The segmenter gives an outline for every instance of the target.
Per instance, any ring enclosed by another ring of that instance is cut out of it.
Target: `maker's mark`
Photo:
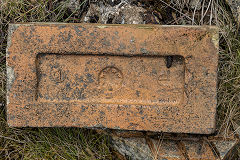
[[[123,78],[123,76],[122,71],[115,67],[110,66],[112,67],[107,67],[100,71],[98,79],[99,83],[99,85],[101,88],[105,93],[110,93],[114,92],[120,88],[122,84]]]
[[[50,74],[50,79],[55,82],[58,83],[60,83],[64,81],[65,79],[65,73],[60,69],[53,68]]]

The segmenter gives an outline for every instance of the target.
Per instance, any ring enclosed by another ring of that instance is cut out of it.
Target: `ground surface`
[[[71,128],[9,128],[6,123],[5,104],[5,86],[6,82],[5,59],[7,35],[7,28],[9,23],[24,22],[64,22],[79,23],[84,13],[88,8],[90,2],[87,0],[77,1],[79,0],[68,0],[64,1],[58,0],[2,0],[0,3],[0,92],[0,159],[113,159],[112,151],[109,147],[109,140],[107,136],[97,134],[95,131],[85,129]],[[151,19],[151,23],[173,25],[217,25],[220,29],[220,57],[219,66],[218,115],[217,119],[218,125],[218,134],[222,134],[227,137],[230,134],[240,132],[240,47],[239,22],[235,20],[230,7],[224,0],[203,0],[200,4],[196,4],[189,0],[142,0],[137,2],[132,0],[132,5],[142,6],[146,10],[149,16],[146,20]],[[103,1],[107,4],[107,0]]]

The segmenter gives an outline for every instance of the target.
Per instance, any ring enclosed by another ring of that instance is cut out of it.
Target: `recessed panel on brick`
[[[8,76],[7,95],[8,102],[7,106],[8,122],[10,126],[23,127],[57,127],[61,126],[68,127],[107,128],[129,130],[140,130],[162,132],[191,133],[199,133],[206,134],[213,133],[215,129],[217,71],[218,49],[218,30],[214,27],[167,26],[149,25],[110,25],[88,24],[56,24],[35,23],[31,24],[11,24],[9,28],[9,36],[7,62],[7,72]]]
[[[38,101],[57,101],[61,102],[72,101],[76,101],[86,103],[98,103],[146,105],[178,105],[183,102],[184,80],[184,61],[182,57],[175,56],[171,63],[172,63],[171,67],[167,69],[165,57],[161,57],[133,56],[134,57],[120,56],[74,55],[74,54],[65,55],[47,54],[40,54],[37,59],[37,77],[38,81],[37,98]]]

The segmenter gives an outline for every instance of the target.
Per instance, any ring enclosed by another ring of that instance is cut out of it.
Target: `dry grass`
[[[234,134],[240,135],[240,34],[239,25],[240,23],[235,20],[230,7],[226,1],[220,0],[203,0],[201,4],[201,11],[199,12],[196,11],[197,5],[189,15],[189,9],[186,14],[183,9],[189,8],[188,0],[176,0],[175,6],[181,14],[179,17],[177,22],[182,19],[185,19],[186,24],[190,24],[190,17],[192,21],[191,24],[194,25],[215,25],[219,27],[220,32],[219,37],[220,35],[219,43],[220,47],[219,54],[218,81],[218,97],[217,120],[217,124],[218,134],[222,135],[225,137],[231,136]],[[238,155],[240,156],[240,150]]]
[[[220,44],[219,61],[218,80],[219,78],[218,87],[218,115],[217,119],[218,125],[218,133],[223,135],[227,137],[234,133],[239,132],[240,134],[240,36],[239,23],[235,21],[235,20],[232,14],[230,6],[223,0],[204,0],[200,3],[194,5],[190,3],[189,4],[190,0],[172,0],[170,4],[168,0],[158,0],[153,3],[154,8],[161,13],[164,20],[164,24],[179,25],[215,25],[219,27],[220,33]],[[164,17],[164,11],[173,16],[168,17]]]
[[[232,133],[229,131],[239,132],[240,122],[240,63],[240,45],[239,26],[233,22],[233,17],[224,10],[222,6],[218,6],[216,13],[218,17],[217,25],[220,26],[221,37],[220,38],[220,52],[219,57],[220,55],[219,66],[219,78],[218,101],[218,111],[219,133],[224,135],[228,135]]]
[[[76,10],[72,12],[67,6],[69,1],[64,1],[61,3],[55,0],[3,0],[0,7],[0,37],[1,35],[0,44],[0,98],[1,107],[0,112],[0,159],[92,159],[112,159],[112,156],[108,146],[108,141],[107,137],[98,134],[91,130],[75,128],[9,128],[6,123],[4,106],[5,102],[5,85],[6,81],[5,62],[5,55],[7,32],[8,23],[25,22],[79,22],[79,16],[81,8],[85,5],[83,1]]]
[[[5,103],[5,85],[6,81],[5,68],[5,54],[7,33],[6,33],[8,24],[18,22],[71,22],[75,23],[79,22],[83,11],[86,9],[88,2],[87,0],[80,1],[77,7],[69,9],[68,5],[70,1],[50,0],[0,0],[0,91],[0,159],[91,159],[112,159],[107,137],[97,134],[93,131],[84,129],[72,128],[27,128],[23,129],[17,128],[10,128],[6,125],[4,105]],[[224,0],[203,0],[198,10],[199,5],[197,3],[194,8],[190,5],[189,0],[174,0],[174,3],[169,0],[149,0],[151,1],[141,0],[144,5],[153,9],[161,14],[163,24],[175,24],[182,25],[186,24],[195,25],[216,25],[220,28],[219,79],[218,102],[218,133],[226,136],[240,131],[240,45],[239,26],[235,21],[228,5]]]
[[[218,125],[218,133],[223,135],[227,137],[235,133],[240,133],[240,46],[239,23],[236,22],[233,16],[230,8],[226,2],[222,0],[203,0],[201,4],[199,4],[201,9],[197,11],[197,4],[191,8],[188,0],[176,0],[171,4],[167,4],[164,0],[159,0],[166,6],[171,7],[175,12],[174,20],[169,24],[175,24],[180,25],[184,24],[201,25],[215,25],[219,27],[220,33],[220,41],[219,64],[218,77],[219,81],[218,86],[218,115],[217,119]]]

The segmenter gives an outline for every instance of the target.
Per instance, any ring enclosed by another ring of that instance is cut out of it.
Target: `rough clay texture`
[[[218,48],[218,32],[215,27],[139,25],[111,25],[89,24],[56,24],[36,23],[34,24],[11,24],[9,28],[9,39],[7,55],[8,91],[7,117],[9,126],[22,127],[30,126],[35,127],[54,127],[59,126],[71,127],[108,128],[130,130],[140,130],[161,132],[194,133],[209,134],[215,132],[216,98]],[[171,62],[165,62],[166,56],[172,56]]]

